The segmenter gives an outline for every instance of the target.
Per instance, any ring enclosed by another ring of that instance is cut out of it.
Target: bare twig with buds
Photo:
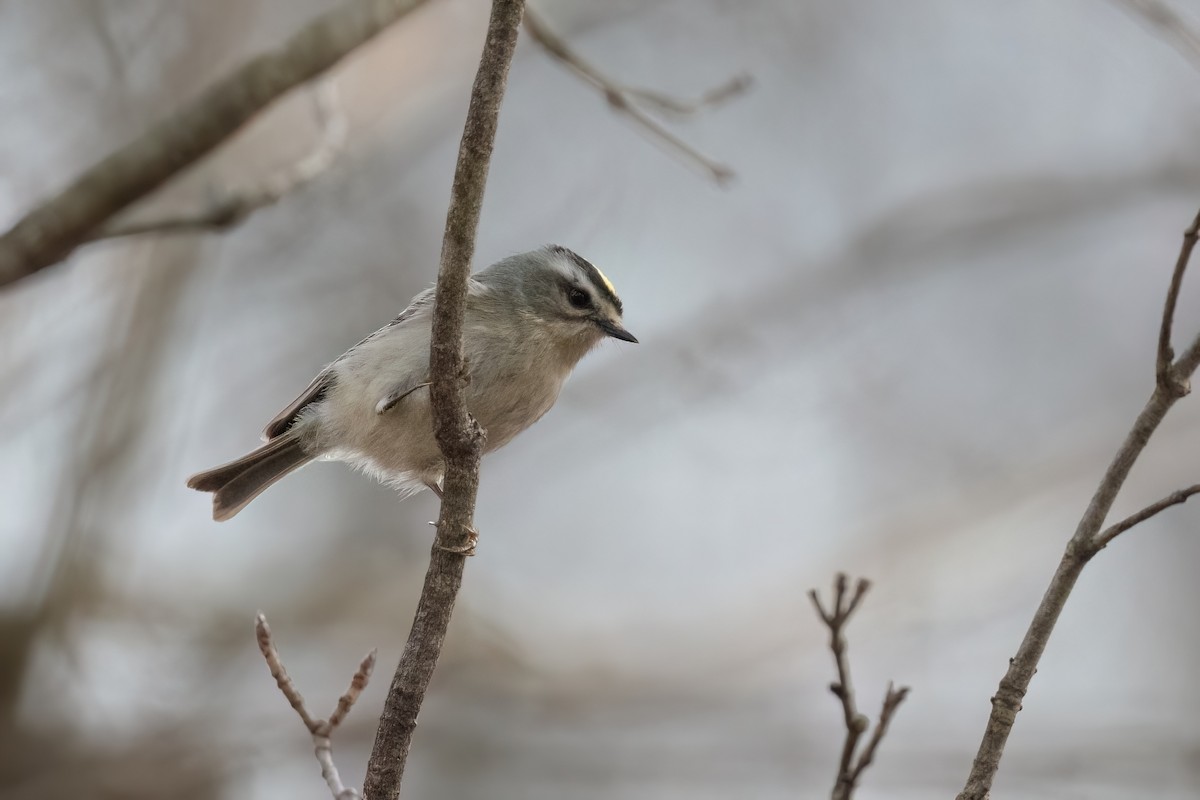
[[[873,761],[877,750],[897,710],[908,694],[909,687],[895,687],[889,682],[878,721],[865,747],[859,752],[858,743],[871,727],[871,719],[858,711],[852,684],[844,630],[870,587],[869,580],[859,578],[851,594],[847,576],[842,572],[835,577],[833,604],[828,610],[824,607],[816,590],[810,590],[809,596],[817,613],[830,632],[830,648],[833,654],[837,671],[837,680],[829,685],[830,691],[841,701],[846,732],[835,784],[831,793],[832,800],[850,800],[863,774]]]
[[[327,719],[315,719],[307,709],[304,699],[286,671],[273,641],[271,632],[264,614],[258,613],[256,621],[256,632],[259,648],[266,661],[272,676],[286,699],[299,716],[312,737],[315,755],[321,767],[322,774],[335,800],[357,800],[362,796],[359,792],[344,785],[333,759],[332,735],[347,715],[367,685],[376,662],[376,651],[372,650],[361,662],[346,691],[338,700],[333,711]]]
[[[992,709],[966,784],[956,800],[987,800],[1009,736],[1039,662],[1060,615],[1085,565],[1117,536],[1200,492],[1200,484],[1179,490],[1106,528],[1102,526],[1136,461],[1171,408],[1190,391],[1190,378],[1200,365],[1200,335],[1176,358],[1172,342],[1175,311],[1186,270],[1200,233],[1200,213],[1185,232],[1164,303],[1155,358],[1155,384],[1153,392],[1108,467],[1067,545],[1059,564],[1018,649],[991,699]]]
[[[336,86],[331,79],[316,85],[312,93],[313,111],[319,132],[316,144],[303,158],[269,176],[260,186],[228,193],[211,201],[207,207],[196,212],[154,219],[124,221],[114,220],[99,229],[88,238],[95,241],[148,234],[169,234],[225,231],[240,224],[255,212],[275,204],[287,194],[302,187],[327,170],[344,149],[348,130],[347,118],[340,104]]]

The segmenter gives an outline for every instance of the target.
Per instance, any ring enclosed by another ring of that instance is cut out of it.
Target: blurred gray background
[[[860,798],[951,797],[962,786],[997,684],[1084,504],[1152,385],[1157,318],[1181,233],[1200,203],[1200,71],[1123,5],[1100,1],[541,1],[534,6],[580,53],[618,79],[688,97],[745,71],[757,82],[748,95],[671,127],[739,176],[724,190],[648,139],[528,40],[517,49],[478,240],[479,264],[550,241],[571,246],[606,270],[621,293],[640,346],[612,343],[584,361],[551,415],[485,464],[477,517],[481,538],[415,743],[405,796],[470,800],[789,798],[828,796],[842,734],[825,636],[803,593],[843,569],[876,582],[849,635],[860,704],[874,715],[888,679],[913,686]],[[0,794],[6,798],[325,798],[307,735],[270,680],[251,633],[255,610],[268,614],[286,663],[317,713],[327,713],[364,651],[380,647],[378,675],[335,742],[344,777],[359,786],[380,706],[415,606],[437,506],[427,493],[407,502],[339,465],[316,464],[275,487],[228,525],[211,522],[207,497],[183,487],[189,473],[239,455],[320,367],[390,317],[433,280],[457,142],[486,17],[484,1],[435,0],[335,71],[349,129],[345,151],[326,173],[225,236],[146,237],[99,244],[0,295]],[[1184,506],[1124,535],[1086,570],[1035,679],[1000,772],[996,796],[1030,798],[1195,798],[1200,792],[1200,627],[1197,623],[1200,507]],[[0,21],[0,226],[248,57],[274,45],[333,3],[325,0],[2,0]],[[220,192],[252,186],[309,152],[318,133],[303,89],[148,204],[145,213],[194,208]],[[1115,510],[1122,515],[1199,478],[1200,398],[1181,402],[1144,457]],[[1200,328],[1200,289],[1190,282],[1179,313],[1181,337]],[[1200,4],[1175,5],[1200,25]]]

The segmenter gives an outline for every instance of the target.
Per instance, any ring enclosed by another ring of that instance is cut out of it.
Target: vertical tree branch
[[[426,0],[351,0],[311,22],[275,51],[252,58],[191,102],[82,174],[72,184],[27,214],[0,238],[0,287],[11,283],[64,259],[88,239],[99,226],[213,150],[285,93],[330,69],[344,57],[420,5]]]
[[[443,242],[435,300],[431,347],[431,399],[435,434],[446,463],[443,497],[436,538],[413,625],[387,696],[365,780],[364,793],[369,800],[397,799],[418,713],[443,644],[464,569],[465,556],[472,552],[474,535],[472,524],[484,434],[466,408],[464,393],[466,374],[462,343],[462,331],[475,238],[501,103],[524,9],[524,0],[493,0],[485,47],[479,64],[460,147]]]
[[[991,700],[992,707],[983,738],[963,790],[957,800],[985,800],[988,796],[1007,741],[1024,697],[1056,623],[1083,568],[1113,537],[1169,506],[1186,499],[1188,489],[1130,518],[1131,524],[1119,523],[1103,533],[1101,529],[1119,492],[1137,459],[1172,406],[1188,392],[1188,381],[1200,362],[1200,336],[1193,342],[1177,362],[1172,363],[1171,333],[1177,299],[1189,258],[1195,245],[1200,216],[1187,230],[1164,303],[1156,361],[1156,386],[1108,468],[1067,545],[1058,566],[1017,651]]]

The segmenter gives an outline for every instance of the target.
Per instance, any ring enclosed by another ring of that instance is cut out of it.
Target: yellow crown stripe
[[[598,268],[595,268],[597,273],[609,292],[615,295],[617,294],[613,285],[606,275]]]

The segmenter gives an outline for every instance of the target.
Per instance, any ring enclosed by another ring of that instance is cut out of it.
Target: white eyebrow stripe
[[[561,259],[556,259],[554,262],[554,267],[563,277],[570,278],[576,278],[578,277],[575,266]]]
[[[590,286],[614,306],[619,315],[623,312],[622,303],[612,283],[604,273],[591,262],[569,249],[558,245],[549,245],[546,249],[560,257],[552,260],[559,272],[573,278],[582,279],[584,284]]]

